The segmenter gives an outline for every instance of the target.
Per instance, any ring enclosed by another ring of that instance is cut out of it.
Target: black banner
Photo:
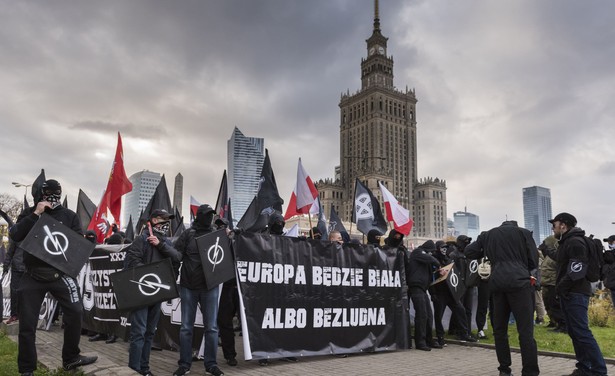
[[[175,298],[179,296],[176,281],[176,277],[170,259],[165,259],[160,261],[113,273],[109,276],[116,296],[118,308],[122,310],[129,310],[154,304],[158,302]]]
[[[230,242],[225,230],[220,230],[201,236],[195,239],[201,260],[202,267],[204,272],[207,288],[210,289],[235,277],[235,267]]]
[[[83,266],[94,249],[94,245],[79,234],[48,215],[43,213],[39,219],[23,241],[19,246],[27,252],[40,259],[57,269],[74,278],[76,278]]]
[[[392,350],[407,347],[407,296],[402,288],[405,284],[402,257],[393,251],[355,244],[341,246],[335,243],[250,233],[243,233],[236,237],[234,245],[238,279],[245,315],[244,338],[247,359],[256,358],[320,355],[339,353]]]

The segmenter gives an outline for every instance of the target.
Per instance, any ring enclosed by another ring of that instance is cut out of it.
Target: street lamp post
[[[23,187],[25,188],[25,194],[27,197],[27,188],[33,185],[31,184],[25,184],[17,182],[12,182],[12,186],[13,185],[18,188]]]

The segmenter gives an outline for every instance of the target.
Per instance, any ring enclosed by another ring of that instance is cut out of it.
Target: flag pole
[[[310,238],[314,239],[313,228],[311,220],[311,213],[308,212],[309,228],[309,230]]]

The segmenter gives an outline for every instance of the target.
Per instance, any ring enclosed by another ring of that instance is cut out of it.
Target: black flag
[[[84,192],[80,189],[79,191],[77,203],[76,213],[80,220],[82,225],[83,232],[87,231],[87,227],[91,221],[93,215],[96,210],[96,206]]]
[[[175,237],[179,236],[184,230],[185,232],[185,226],[183,222],[183,218],[184,218],[179,211],[179,210],[176,206],[174,214],[175,216],[171,221],[171,225],[172,235]]]
[[[131,242],[134,240],[135,234],[134,227],[132,219],[132,215],[130,215],[129,218],[128,224],[125,231],[125,239]]]
[[[39,219],[19,246],[27,252],[68,275],[76,279],[76,277],[94,249],[95,245],[84,238],[83,236],[56,220],[48,214],[43,213]]]
[[[344,232],[348,233],[337,213],[332,205],[331,207],[329,221],[329,232],[334,231]]]
[[[32,195],[34,202],[34,206],[36,206],[36,204],[42,200],[42,186],[43,184],[46,180],[45,173],[44,169],[41,169],[41,173],[39,175],[32,184],[31,189]]]
[[[29,205],[26,194],[24,194],[23,210],[21,211],[24,213],[29,209]]]
[[[68,204],[67,195],[65,195],[65,197],[63,201],[62,205],[64,208],[68,208]]]
[[[258,192],[243,216],[238,223],[238,227],[246,231],[256,232],[261,231],[266,228],[270,215],[276,212],[282,214],[282,205],[284,201],[279,195],[275,179],[267,149],[265,151],[265,158],[262,169]]]
[[[230,205],[230,198],[228,195],[227,177],[226,170],[224,171],[216,203],[215,210],[218,217],[226,219],[228,222],[230,230],[233,228],[233,222],[231,210]]]
[[[162,301],[174,299],[179,296],[174,270],[170,259],[167,258],[160,261],[116,272],[109,275],[117,301],[117,305],[120,310],[131,310],[136,308],[148,306]]]
[[[137,232],[141,233],[142,228],[143,228],[149,219],[152,212],[157,209],[164,209],[169,213],[173,213],[173,209],[170,198],[169,193],[167,188],[165,176],[163,175],[153,195],[141,215],[137,224]]]
[[[206,285],[208,290],[235,277],[235,266],[231,249],[230,241],[224,229],[195,238],[197,244],[205,277]]]
[[[317,198],[316,198],[319,210],[318,215],[317,229],[320,231],[322,235],[322,239],[328,239],[329,233],[329,232],[323,207],[318,196]]]
[[[361,183],[357,177],[355,185],[354,208],[352,215],[352,222],[356,224],[359,231],[366,235],[370,230],[375,229],[379,231],[384,235],[387,231],[387,223],[382,214],[378,200],[373,195],[369,189]]]

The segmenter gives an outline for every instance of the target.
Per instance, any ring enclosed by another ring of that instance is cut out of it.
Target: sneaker
[[[487,337],[484,332],[485,331],[481,330],[477,333],[477,338],[480,339],[487,339]]]
[[[18,316],[14,315],[13,315],[9,317],[10,318],[6,320],[5,324],[8,325],[13,323],[19,320]]]
[[[206,369],[206,372],[214,376],[220,376],[224,375],[224,371],[223,373],[217,366],[213,366],[213,367]]]
[[[513,374],[511,373],[509,373],[501,371],[499,372],[499,376],[513,376]]]
[[[190,373],[190,369],[185,368],[181,366],[173,373],[173,376],[182,376]]]
[[[443,347],[446,347],[447,345],[444,339],[444,337],[438,337],[437,340],[438,344]]]
[[[441,349],[444,347],[436,340],[432,340],[429,345],[429,347],[437,349]]]
[[[267,359],[262,359],[258,361],[259,365],[262,366],[268,366],[269,364],[269,360]]]
[[[150,371],[143,371],[141,374],[144,376],[154,376],[154,374]]]
[[[237,366],[238,363],[236,359],[233,357],[234,358],[230,358],[226,360],[226,363],[230,366],[235,367],[233,366]]]
[[[477,342],[477,339],[474,338],[470,336],[465,335],[467,336],[459,336],[456,338],[462,342],[473,342],[471,343]]]
[[[538,325],[544,324],[544,319],[542,318],[536,318],[535,320],[535,324]]]
[[[71,370],[78,368],[78,367],[88,365],[94,363],[98,358],[98,356],[89,356],[79,355],[75,360],[68,362],[64,362],[63,365],[64,370],[68,371]]]

